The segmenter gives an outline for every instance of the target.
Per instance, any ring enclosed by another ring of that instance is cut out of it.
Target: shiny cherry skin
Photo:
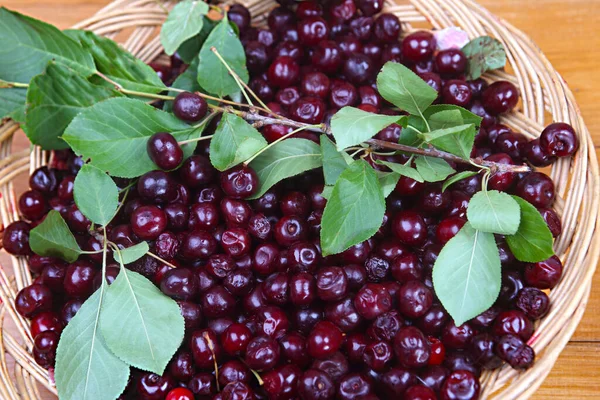
[[[376,73],[376,67],[371,58],[363,54],[356,53],[349,56],[346,60],[343,67],[343,73],[350,82],[356,85],[364,84]]]
[[[194,93],[186,92],[181,92],[175,99],[173,103],[173,113],[180,119],[189,122],[197,122],[206,116],[208,109],[208,105],[205,99]]]
[[[394,357],[393,350],[392,346],[388,342],[384,341],[375,341],[366,346],[363,355],[363,362],[370,368],[376,371],[385,371]]]
[[[342,108],[348,106],[353,106],[357,104],[359,100],[358,94],[357,90],[355,86],[348,82],[342,81],[334,81],[331,86],[331,90],[329,94],[329,104],[333,107],[338,108]]]
[[[312,64],[319,70],[327,74],[332,74],[339,70],[343,62],[343,56],[341,50],[335,41],[323,40],[316,46],[311,58]]]
[[[45,166],[36,169],[29,178],[29,185],[31,189],[36,191],[41,192],[47,195],[53,193],[57,188],[58,183],[55,170]]]
[[[403,315],[409,318],[414,319],[418,318],[424,315],[432,305],[433,301],[433,295],[432,291],[419,281],[415,280],[411,280],[402,285],[397,295],[397,299],[399,310]]]
[[[440,393],[440,400],[475,400],[479,398],[480,386],[478,379],[471,372],[463,370],[455,371],[450,374],[442,386]]]
[[[520,197],[539,208],[550,207],[555,198],[555,187],[553,182],[550,177],[540,172],[531,172],[517,184],[515,193]]]
[[[165,212],[156,206],[141,206],[134,211],[131,216],[130,221],[133,232],[141,239],[146,240],[154,240],[166,229],[168,221]]]
[[[443,76],[457,76],[461,74],[466,70],[467,64],[467,58],[461,50],[457,49],[447,49],[439,52],[435,57],[435,64],[439,73]],[[469,90],[470,93],[470,87]]]
[[[9,253],[16,256],[23,256],[31,254],[31,250],[29,244],[29,233],[31,228],[29,224],[23,221],[15,221],[5,228],[2,239],[2,247]]]
[[[392,222],[392,230],[394,234],[401,242],[410,246],[418,247],[424,244],[427,238],[427,228],[422,216],[414,211],[402,211],[397,213]]]
[[[417,368],[426,366],[429,360],[431,351],[429,343],[421,331],[415,327],[410,326],[401,328],[395,336],[393,344],[395,353],[398,360],[402,365],[408,368]]]
[[[368,283],[359,290],[354,299],[354,305],[359,314],[366,319],[373,319],[382,314],[388,311],[392,308],[392,297],[382,284]]]
[[[265,336],[258,336],[252,339],[247,346],[244,360],[249,367],[257,371],[265,371],[273,368],[278,363],[280,355],[280,348],[278,343],[272,338]]]
[[[527,143],[527,139],[523,135],[519,133],[506,133],[498,136],[495,141],[495,146],[498,151],[507,154],[514,160],[521,160],[524,154],[524,148]]]
[[[384,6],[384,0],[355,0],[356,5],[363,14],[367,16],[372,16],[377,14],[381,12]]]
[[[412,33],[405,38],[402,43],[402,52],[405,58],[413,62],[420,62],[431,58],[436,47],[436,41],[434,36],[429,31],[418,31],[413,33]]]
[[[557,256],[553,256],[550,258],[541,262],[527,264],[525,268],[524,278],[527,285],[540,289],[551,289],[555,287],[562,277],[563,267],[562,263]]]
[[[343,338],[342,331],[334,324],[328,321],[321,321],[315,325],[307,338],[307,351],[310,356],[319,359],[325,358],[336,352],[341,346],[343,342]]]
[[[300,68],[297,62],[292,58],[288,56],[280,56],[274,60],[268,70],[269,82],[277,87],[288,87],[294,85],[298,80],[300,76]]]
[[[317,97],[303,97],[290,107],[290,114],[291,118],[298,122],[309,124],[317,124],[322,122],[326,111],[326,106],[323,100]]]
[[[41,333],[48,331],[52,331],[60,334],[65,326],[56,312],[49,311],[51,312],[42,312],[37,314],[32,318],[30,328],[31,336],[35,338]]]
[[[203,293],[202,293],[200,301],[204,315],[210,318],[221,318],[230,315],[236,304],[236,298],[228,292],[223,286],[217,285],[210,288]]]
[[[423,385],[413,385],[407,389],[404,393],[403,399],[408,400],[437,400],[437,397],[434,391],[428,387]]]
[[[346,400],[364,398],[369,395],[373,394],[373,382],[366,376],[359,373],[350,373],[341,380],[338,385],[338,398],[342,400]]]
[[[23,193],[19,198],[18,204],[19,210],[22,216],[31,221],[37,220],[43,217],[48,209],[48,205],[42,193],[34,190],[30,190]]]
[[[514,109],[518,102],[519,98],[519,93],[517,88],[511,83],[507,81],[498,81],[490,85],[482,94],[482,103],[486,111],[493,115],[497,115],[509,112]]]
[[[515,310],[508,311],[505,311],[499,314],[493,326],[493,333],[499,337],[508,334],[519,336],[522,340],[527,341],[533,333],[534,328],[531,320],[529,320],[523,312]]]
[[[164,399],[167,395],[175,386],[173,379],[168,376],[160,376],[153,373],[144,373],[137,382],[137,392],[141,399],[146,400],[159,400]]]
[[[572,126],[565,123],[558,122],[549,125],[543,130],[539,139],[540,141],[540,147],[544,153],[550,156],[564,157],[573,155],[579,148],[579,140]]]
[[[177,380],[184,382],[189,382],[192,378],[195,372],[195,368],[193,360],[193,355],[189,352],[183,351],[179,351],[173,358],[170,362],[168,366],[168,371],[170,375]]]
[[[322,371],[317,369],[307,369],[302,375],[298,383],[298,392],[301,398],[305,400],[329,400],[334,398],[336,390],[335,384],[329,376],[329,375]]]
[[[323,15],[323,8],[319,3],[313,2],[308,1],[299,3],[296,12],[296,16],[300,19],[311,17],[319,16],[319,17]]]
[[[517,336],[508,334],[500,338],[496,346],[496,354],[503,360],[509,363],[514,369],[527,369],[532,366],[535,356],[535,352],[530,346],[526,344]]]
[[[310,16],[302,19],[298,24],[298,30],[300,42],[307,46],[313,46],[317,44],[328,37],[329,31],[329,25],[324,19],[318,16]]]
[[[506,191],[510,189],[513,185],[517,177],[514,173],[510,172],[494,172],[490,177],[488,183],[488,188],[494,190],[502,191]],[[499,152],[500,153],[493,154],[485,158],[485,160],[495,162],[501,164],[510,165],[514,164],[512,157],[505,153]]]
[[[274,237],[278,244],[282,246],[290,246],[299,241],[305,240],[308,232],[307,231],[306,225],[302,219],[296,216],[283,216],[276,224],[274,228]]]
[[[534,166],[539,167],[543,167],[548,166],[554,163],[557,159],[557,157],[549,155],[543,151],[540,145],[540,139],[538,138],[527,142],[523,147],[522,151],[522,155],[528,162]]]
[[[33,284],[22,289],[17,295],[15,299],[15,306],[18,313],[27,318],[31,318],[41,312],[51,311],[53,303],[53,296],[51,291],[47,286],[40,284]]]
[[[322,98],[326,98],[329,92],[330,86],[331,85],[329,77],[321,72],[312,72],[305,75],[302,79],[300,87],[303,93],[308,96],[314,96]],[[306,4],[305,2],[300,4]]]
[[[84,260],[80,260],[69,265],[65,273],[64,288],[66,294],[71,297],[82,297],[84,298],[92,294],[93,290],[93,279],[96,272],[92,264]]]
[[[202,185],[210,184],[216,175],[216,171],[207,157],[200,155],[193,155],[184,161],[179,170],[180,177],[184,184],[191,188],[196,188]]]
[[[250,197],[258,189],[258,177],[253,169],[247,166],[238,166],[224,172],[220,175],[221,186],[225,194],[230,197],[236,199],[242,199]]]
[[[177,195],[176,184],[170,175],[163,171],[155,170],[157,171],[151,171],[141,176],[138,181],[137,186],[137,191],[142,198],[150,202],[157,204],[167,203],[175,199]]]
[[[189,389],[182,387],[178,388],[176,388],[170,391],[167,395],[165,400],[193,400],[195,399],[194,395]]]
[[[195,298],[199,292],[199,283],[197,275],[192,270],[185,268],[175,268],[166,272],[161,282],[160,287],[161,291],[168,296],[176,300],[182,300],[186,301]]]
[[[467,109],[472,99],[472,93],[470,88],[464,81],[458,80],[447,80],[443,86],[442,93],[442,98],[444,103],[456,105]]]
[[[316,291],[317,295],[321,300],[328,301],[334,301],[342,299],[346,295],[348,286],[348,279],[343,269],[339,267],[330,266],[332,267],[324,267],[318,270],[316,277]]]
[[[380,42],[385,43],[389,43],[397,41],[402,29],[399,19],[395,15],[387,13],[383,13],[378,16],[375,21],[374,28],[374,35],[376,39]]]
[[[443,244],[447,243],[450,239],[456,235],[464,225],[467,221],[465,219],[458,217],[450,217],[442,220],[438,225],[436,231],[436,237],[439,242]]]
[[[228,16],[229,20],[238,26],[240,33],[242,33],[250,27],[251,17],[249,10],[244,6],[238,3],[231,5],[228,11]]]
[[[152,161],[160,168],[166,170],[170,170],[179,166],[183,160],[183,151],[175,138],[170,133],[164,132],[159,132],[150,137],[147,144],[147,151]]]

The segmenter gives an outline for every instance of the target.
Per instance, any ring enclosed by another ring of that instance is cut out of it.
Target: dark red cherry
[[[334,398],[336,390],[333,380],[323,371],[315,369],[309,369],[304,372],[298,383],[298,393],[303,400],[330,400]]]
[[[444,76],[457,76],[463,73],[467,66],[467,58],[461,50],[457,49],[446,49],[448,50],[443,50],[438,53],[435,58],[435,64],[439,73]],[[470,93],[470,87],[469,90]]]
[[[389,13],[380,14],[376,19],[374,26],[374,35],[378,41],[385,43],[389,43],[397,41],[399,36],[401,32],[401,27],[400,20],[394,15]]]
[[[558,122],[549,125],[543,130],[539,140],[540,140],[540,147],[544,153],[550,156],[564,157],[573,155],[579,148],[579,140],[572,126],[565,123]]]
[[[396,356],[401,364],[408,368],[419,368],[427,365],[430,357],[430,347],[429,343],[421,331],[414,327],[410,326],[401,328],[396,335],[393,343]]]
[[[515,191],[517,195],[535,206],[539,208],[549,207],[553,202],[555,198],[555,188],[552,179],[546,175],[540,172],[531,172],[517,184],[516,191]]]
[[[392,230],[395,236],[403,243],[412,246],[418,247],[424,244],[427,238],[427,228],[422,216],[414,211],[400,211],[394,218],[392,222]]]
[[[170,175],[163,171],[155,170],[157,171],[151,171],[141,176],[138,181],[137,186],[137,190],[140,196],[141,197],[146,200],[158,204],[167,203],[173,200],[177,197],[177,189],[174,180]]]
[[[210,288],[201,294],[201,298],[200,301],[204,315],[210,318],[221,318],[230,315],[234,309],[236,304],[236,298],[232,295],[222,286],[217,285]]]
[[[539,138],[532,140],[525,144],[522,149],[522,156],[530,163],[534,166],[539,167],[543,167],[548,166],[554,163],[557,158],[546,153],[542,149],[540,145],[540,139]]]
[[[515,310],[511,310],[500,313],[496,319],[493,328],[493,333],[499,337],[508,334],[519,336],[522,340],[527,341],[533,333],[534,328],[532,323],[523,312]]]
[[[326,21],[322,18],[318,16],[312,16],[302,19],[298,24],[298,28],[299,38],[301,43],[307,46],[313,46],[317,44],[322,40],[326,39],[329,33],[329,27]]]
[[[458,80],[447,80],[443,86],[442,95],[442,99],[444,103],[451,104],[467,108],[471,101],[472,97],[471,89],[464,81]]]
[[[200,155],[193,155],[185,161],[179,170],[180,177],[185,184],[191,188],[194,188],[211,183],[216,175],[216,171],[207,157]]]
[[[366,55],[358,53],[354,53],[347,58],[343,67],[343,73],[350,82],[356,85],[364,84],[365,83],[372,78],[376,71],[376,68],[371,58]]]
[[[96,272],[92,264],[83,260],[79,260],[69,265],[65,274],[64,285],[64,289],[67,295],[71,297],[82,297],[84,298],[92,294],[93,290],[93,279]]]
[[[280,348],[278,343],[272,338],[264,336],[259,336],[252,339],[247,346],[244,360],[249,367],[257,371],[263,371],[271,369],[278,363],[280,355]]]
[[[383,285],[371,283],[368,283],[359,290],[354,299],[354,306],[360,315],[367,319],[373,319],[382,314],[388,311],[392,308],[392,297]]]
[[[451,373],[442,386],[440,393],[440,400],[475,400],[479,398],[480,389],[480,385],[477,377],[468,371],[463,370],[459,370]]]
[[[15,221],[5,228],[2,239],[2,247],[9,253],[16,256],[23,256],[31,254],[31,250],[29,244],[29,233],[31,228],[29,224],[23,221]]]
[[[130,221],[133,232],[140,238],[144,240],[154,240],[166,229],[168,221],[165,212],[156,206],[141,206],[134,211],[131,216]]]
[[[562,263],[557,256],[553,256],[550,258],[540,262],[527,264],[524,271],[525,282],[529,285],[541,289],[551,289],[555,287],[562,277],[563,267]]]
[[[31,189],[46,194],[50,194],[56,190],[58,184],[55,170],[45,166],[37,169],[32,173],[29,179],[29,185]]]
[[[289,87],[296,83],[300,75],[300,67],[294,59],[288,56],[280,56],[274,60],[268,70],[269,82],[278,87]]]
[[[206,116],[208,109],[208,105],[206,101],[197,94],[188,92],[181,92],[175,99],[173,103],[173,112],[179,119],[190,122],[197,122]]]
[[[520,369],[527,369],[531,367],[535,357],[535,353],[533,349],[522,341],[518,336],[512,335],[506,335],[500,338],[496,346],[496,354],[503,360],[509,363],[513,368]]]
[[[258,177],[253,169],[247,166],[238,166],[221,173],[220,179],[221,186],[225,194],[231,198],[240,199],[244,199],[250,197],[258,189]]]
[[[407,317],[413,319],[423,316],[430,308],[433,302],[433,295],[432,291],[419,281],[415,280],[411,280],[402,285],[397,295],[397,300],[400,312]]]
[[[196,297],[199,292],[199,285],[198,278],[192,270],[185,268],[177,268],[169,270],[165,273],[160,285],[161,291],[168,296],[176,300],[190,300]]]
[[[41,284],[33,284],[22,289],[17,295],[15,299],[15,306],[17,311],[23,316],[27,318],[31,318],[35,315],[41,312],[49,311],[52,309],[53,301],[53,295],[49,288]]]
[[[507,81],[498,81],[490,85],[482,94],[482,103],[486,111],[494,115],[506,113],[512,110],[517,105],[519,98],[519,93],[517,88],[511,83]]]
[[[51,312],[42,312],[36,315],[32,318],[30,328],[31,336],[35,338],[41,333],[48,331],[53,331],[59,334],[62,330],[64,326],[59,316],[55,312],[49,311]]]
[[[429,31],[418,31],[409,35],[403,39],[402,48],[404,57],[413,62],[419,62],[427,60],[432,56],[436,46],[436,41],[434,36]]]
[[[34,190],[30,190],[23,193],[19,198],[18,205],[20,213],[27,219],[31,221],[37,220],[43,217],[47,211],[48,205],[42,193]]]
[[[303,97],[290,107],[290,117],[296,121],[308,124],[317,124],[322,122],[326,111],[326,106],[322,99],[317,97]]]
[[[310,333],[307,339],[307,348],[308,354],[312,357],[320,359],[326,358],[336,352],[341,347],[343,340],[343,335],[341,330],[334,324],[328,321],[322,321],[317,323]]]
[[[170,170],[175,168],[180,165],[183,160],[183,151],[175,138],[169,133],[163,132],[159,132],[150,137],[147,145],[147,149],[149,156],[158,167],[165,170]]]

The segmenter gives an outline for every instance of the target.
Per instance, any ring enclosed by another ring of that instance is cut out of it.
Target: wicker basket
[[[519,111],[506,116],[503,122],[530,137],[538,136],[544,126],[553,121],[569,122],[579,134],[581,147],[574,159],[562,159],[552,166],[551,175],[557,186],[556,208],[562,219],[564,233],[555,241],[555,251],[565,265],[563,280],[550,294],[552,311],[537,324],[535,333],[530,342],[537,354],[536,364],[527,372],[518,372],[508,367],[485,373],[482,377],[482,398],[521,399],[530,397],[542,383],[578,325],[587,303],[600,248],[597,229],[600,195],[599,171],[593,144],[572,93],[564,81],[537,47],[526,35],[470,0],[386,0],[386,10],[400,16],[406,32],[417,29],[439,29],[457,25],[474,37],[487,34],[502,40],[506,48],[510,65],[506,72],[496,71],[485,76],[490,80],[505,79],[517,84],[523,96]],[[52,393],[56,393],[48,372],[37,365],[31,355],[32,341],[26,321],[14,310],[14,299],[17,291],[32,281],[25,259],[12,257],[12,272],[0,269],[0,296],[3,303],[0,308],[0,398],[8,400],[53,398],[52,394],[41,396],[39,387],[43,387]],[[159,26],[165,21],[167,9],[174,4],[167,2],[160,5],[160,0],[117,0],[89,19],[79,24],[75,28],[87,29],[116,40],[146,63],[161,58],[162,49],[158,38]],[[11,154],[12,137],[20,129],[17,123],[7,120],[0,127],[0,213],[4,227],[18,218],[12,180],[23,178],[27,173],[46,163],[47,155],[38,148]],[[251,10],[256,25],[264,25],[268,13],[276,3],[272,0],[244,0]]]

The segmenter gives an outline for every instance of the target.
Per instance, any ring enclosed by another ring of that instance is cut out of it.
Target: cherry
[[[275,224],[274,231],[274,237],[278,244],[282,246],[290,246],[295,243],[306,239],[307,231],[305,223],[298,216],[284,216]]]
[[[456,235],[464,225],[467,221],[465,219],[458,217],[450,217],[442,220],[438,225],[436,231],[436,237],[439,242],[443,244],[447,243],[450,239]]]
[[[277,32],[282,32],[287,26],[291,25],[295,22],[296,18],[294,13],[290,10],[283,7],[275,7],[270,13],[268,17],[268,22],[269,28]]]
[[[404,400],[437,400],[436,394],[433,390],[426,386],[422,385],[413,385],[407,389],[404,393]]]
[[[269,82],[278,87],[290,87],[298,81],[300,74],[300,68],[297,62],[292,58],[288,56],[280,56],[275,59],[269,68],[268,71]]]
[[[523,157],[527,159],[528,162],[537,167],[544,167],[553,164],[557,158],[549,155],[543,151],[540,145],[540,138],[528,142],[524,145],[522,149],[522,153]]]
[[[216,251],[217,246],[217,242],[211,234],[202,230],[194,230],[185,234],[181,240],[181,247],[180,254],[183,259],[190,260],[206,259]]]
[[[368,344],[366,347],[363,354],[363,362],[370,368],[376,371],[385,371],[387,366],[391,361],[393,357],[393,351],[392,347],[388,342],[384,341],[379,341]]]
[[[278,363],[280,354],[280,348],[277,342],[272,338],[265,336],[258,336],[251,339],[247,347],[244,360],[247,365],[254,370],[261,371],[270,370]]]
[[[298,3],[298,6],[296,10],[296,16],[300,19],[317,16],[319,17],[323,15],[323,9],[321,5],[315,2],[306,1],[308,2],[304,2]]]
[[[322,18],[318,16],[310,16],[300,20],[298,24],[298,30],[300,42],[307,46],[313,46],[328,37],[329,32],[329,27],[326,21]]]
[[[496,346],[496,354],[503,360],[509,363],[513,368],[520,369],[526,369],[530,368],[535,358],[535,354],[532,348],[524,343],[522,339],[517,336],[509,334],[500,338]]]
[[[196,374],[188,384],[188,388],[192,391],[192,393],[201,398],[208,397],[212,397],[216,392],[216,384],[214,376],[210,373],[200,373]]]
[[[206,116],[208,109],[208,105],[206,101],[197,94],[188,92],[181,92],[175,99],[173,103],[173,113],[180,119],[189,122],[197,122]]]
[[[82,297],[84,298],[92,294],[93,290],[93,279],[96,272],[92,264],[84,260],[80,260],[69,265],[65,273],[64,284],[64,289],[67,295],[71,297]]]
[[[363,84],[372,78],[376,71],[376,67],[370,57],[366,55],[358,53],[353,53],[346,60],[343,67],[343,73],[350,82],[357,85]]]
[[[41,312],[51,311],[53,303],[53,297],[52,293],[48,287],[41,284],[33,284],[22,289],[17,295],[15,299],[15,306],[18,313],[27,318],[31,318]]]
[[[440,393],[440,398],[443,400],[474,400],[479,398],[480,386],[478,380],[471,372],[463,370],[455,371],[450,374],[442,386]]]
[[[357,10],[354,0],[338,0],[330,6],[329,10],[331,17],[336,20],[343,21],[349,21],[355,14]]]
[[[166,272],[160,284],[161,291],[168,296],[176,300],[190,300],[196,297],[199,292],[199,285],[198,278],[192,270],[185,268],[175,268],[177,269],[172,269]]]
[[[256,74],[261,72],[268,67],[270,59],[270,54],[267,46],[257,41],[251,41],[245,45],[246,64],[249,71]],[[264,80],[262,82],[254,80],[253,83],[256,88],[258,84],[259,91],[263,91],[262,97],[269,97],[263,92],[273,91]]]
[[[309,363],[310,359],[306,351],[306,339],[298,333],[294,332],[288,332],[278,340],[281,347],[281,353],[284,358],[297,365],[304,367]]]
[[[220,180],[222,189],[227,196],[237,199],[242,199],[250,197],[256,190],[258,186],[258,177],[253,169],[247,166],[238,166],[222,173],[221,172]]]
[[[424,244],[427,238],[427,228],[422,216],[414,211],[399,211],[392,221],[392,230],[395,236],[403,243],[412,246],[418,247]]]
[[[392,298],[388,291],[381,284],[368,283],[359,290],[354,299],[354,306],[360,315],[367,319],[373,319],[382,314],[390,310],[392,306]]]
[[[156,204],[167,203],[175,199],[177,195],[176,185],[170,175],[163,171],[157,171],[152,171],[145,174],[140,177],[137,184],[137,190],[141,198]]]
[[[435,63],[437,70],[441,75],[446,76],[456,76],[462,74],[466,70],[467,64],[467,58],[461,50],[457,49],[447,49],[439,52],[435,57]],[[469,90],[470,94],[470,88],[466,85]]]
[[[218,343],[218,339],[216,333],[210,329],[204,329],[202,330],[196,331],[192,334],[190,342],[190,348],[192,352],[195,364],[198,368],[205,369],[212,369],[214,366],[215,356],[217,359],[220,357],[222,348]]]
[[[399,36],[401,32],[401,27],[400,20],[395,15],[388,13],[383,13],[378,16],[375,21],[374,28],[374,35],[378,41],[385,43],[389,43],[397,41]]]
[[[50,169],[46,165],[35,170],[31,175],[29,179],[29,185],[31,189],[40,192],[47,195],[53,193],[57,188],[58,184],[55,169]]]
[[[171,377],[167,376],[162,376],[152,373],[144,373],[137,382],[137,392],[141,399],[146,400],[160,400],[165,398],[169,392],[173,389],[175,385]]]
[[[412,62],[420,62],[431,58],[436,47],[436,41],[434,36],[429,31],[417,31],[405,37],[402,43],[402,52],[404,56],[407,59]]]
[[[80,233],[87,233],[91,225],[91,221],[85,216],[81,212],[75,204],[68,207],[64,217],[70,229],[75,232]]]
[[[316,283],[317,295],[321,300],[328,301],[334,301],[342,299],[347,294],[348,280],[343,268],[331,266],[333,267],[324,267],[318,270],[316,277]]]
[[[451,104],[467,108],[471,101],[472,97],[471,89],[464,81],[458,80],[447,80],[443,86],[442,94],[442,98],[444,103]]]
[[[289,300],[289,278],[287,274],[282,272],[283,273],[276,273],[272,274],[264,281],[263,292],[265,298],[269,303],[282,306],[286,304]]]
[[[186,388],[181,387],[172,390],[168,393],[165,400],[194,400],[194,395],[190,390]]]
[[[342,108],[348,106],[352,106],[356,105],[359,100],[357,89],[351,83],[343,81],[334,81],[331,86],[331,90],[329,96],[329,102],[332,107],[338,108]]]
[[[371,380],[363,374],[357,373],[351,373],[347,375],[339,382],[337,395],[340,400],[360,399],[364,399],[373,392],[373,386]]]
[[[323,40],[317,44],[311,57],[314,66],[321,71],[327,74],[333,74],[341,67],[343,60],[342,51],[335,41]]]
[[[347,297],[337,302],[327,304],[325,311],[325,315],[326,319],[332,322],[344,332],[349,332],[354,330],[359,327],[363,320],[361,316],[357,311],[354,305],[351,297]]]
[[[397,300],[399,307],[399,311],[406,317],[414,319],[423,316],[431,306],[433,302],[433,294],[429,288],[428,288],[422,283],[416,280],[411,280],[402,285],[397,295]]]
[[[237,25],[239,29],[240,33],[242,33],[250,27],[251,17],[249,10],[244,6],[240,4],[236,3],[236,4],[231,5],[228,11],[227,15],[230,21]]]
[[[519,291],[523,288],[524,284],[522,277],[522,274],[518,271],[505,271],[502,275],[502,285],[499,297],[498,298],[498,303],[502,305],[512,305],[516,299]]]
[[[334,398],[336,390],[334,383],[331,379],[325,372],[315,369],[307,369],[302,375],[302,376],[298,382],[298,392],[301,398],[305,400],[329,400]]]
[[[204,315],[210,318],[218,318],[230,315],[234,308],[236,302],[234,297],[222,286],[216,285],[206,290],[201,296],[201,304]]]
[[[179,166],[183,160],[183,151],[174,137],[169,133],[163,132],[159,132],[150,137],[147,144],[147,151],[152,161],[160,168],[166,170],[170,170]]]
[[[341,347],[343,340],[342,331],[334,324],[328,321],[321,321],[314,326],[307,339],[307,351],[310,356],[319,359],[325,358],[336,352]]]
[[[473,357],[473,360],[477,365],[487,369],[494,369],[500,367],[501,361],[496,355],[494,351],[496,343],[492,335],[484,333],[474,337],[470,345],[470,351]]]
[[[34,351],[40,354],[46,355],[53,360],[56,354],[56,351],[60,337],[58,333],[53,331],[47,331],[39,334],[35,336],[34,343]]]
[[[517,88],[512,83],[505,81],[498,81],[490,85],[482,94],[482,103],[486,111],[493,115],[496,115],[509,112],[517,105],[519,98],[519,94]]]
[[[16,256],[23,256],[31,254],[31,250],[29,244],[29,233],[31,228],[29,224],[23,221],[15,221],[5,228],[2,239],[2,247],[9,253]]]
[[[198,304],[182,301],[178,302],[180,309],[181,313],[185,321],[185,329],[188,333],[198,328],[200,325],[203,319],[200,307]]]
[[[439,75],[435,73],[431,72],[426,72],[418,74],[429,86],[438,92],[438,94],[441,94],[443,86],[442,85],[442,81]],[[455,98],[452,93],[459,95],[463,98],[468,92],[456,89],[462,89],[462,85],[458,85],[453,87],[451,92],[449,87],[448,90],[449,97]]]
[[[547,294],[536,288],[528,287],[520,291],[516,301],[516,307],[520,310],[530,319],[537,320],[543,317],[549,312],[550,302]]]
[[[194,188],[211,183],[216,175],[216,171],[207,157],[200,155],[193,155],[184,161],[184,162],[179,170],[179,174],[184,184],[191,188]]]
[[[288,399],[297,398],[298,390],[298,385],[302,372],[298,366],[292,364],[289,364],[278,367],[262,376],[264,382],[263,387],[270,399]]]
[[[48,331],[52,331],[60,334],[64,326],[62,321],[56,313],[51,311],[49,312],[42,312],[37,314],[32,318],[30,328],[31,336],[35,338],[41,333]]]
[[[488,187],[491,189],[501,191],[506,191],[510,189],[513,185],[516,179],[516,174],[509,172],[494,172],[490,177],[488,181]],[[485,160],[495,162],[500,164],[509,165],[514,164],[513,159],[508,154],[502,153],[497,153],[489,156],[485,158]]]
[[[290,117],[296,121],[308,124],[316,124],[322,122],[325,114],[326,106],[322,99],[317,97],[303,97],[290,107]]]
[[[550,177],[540,172],[531,172],[517,184],[516,191],[515,191],[517,195],[535,206],[539,208],[549,207],[553,202],[555,198],[555,189],[554,184]]]
[[[189,382],[192,378],[195,372],[195,368],[193,360],[193,355],[189,352],[179,351],[173,358],[170,362],[168,366],[168,370],[170,375],[177,380],[185,382]]]
[[[524,276],[526,284],[541,289],[551,289],[556,286],[562,277],[563,267],[561,260],[557,256],[553,256],[546,260],[535,263],[526,264]]]
[[[493,328],[493,333],[497,336],[502,336],[508,334],[516,335],[525,341],[529,339],[533,333],[534,328],[532,322],[521,311],[513,310],[505,311],[499,314],[495,321]]]
[[[232,382],[238,382],[249,383],[251,373],[248,368],[243,362],[236,360],[231,360],[222,365],[219,369],[219,373],[218,380],[219,384],[223,387]]]
[[[559,122],[548,125],[543,131],[539,139],[540,147],[544,153],[550,156],[564,157],[573,155],[579,148],[579,140],[572,126]]]
[[[312,72],[307,74],[302,78],[301,85],[301,89],[304,94],[308,96],[314,96],[322,98],[326,98],[329,92],[330,86],[330,81],[328,77],[324,74],[320,72]]]
[[[441,337],[443,343],[447,348],[452,349],[462,349],[466,348],[469,344],[474,335],[474,332],[471,326],[467,323],[457,326],[451,321],[444,326]]]
[[[154,240],[167,228],[167,217],[164,211],[155,206],[141,206],[132,213],[130,220],[132,230],[138,237],[144,240]]]
[[[506,133],[498,136],[495,141],[495,145],[497,150],[508,155],[515,160],[520,160],[525,152],[524,148],[527,143],[527,139],[522,134],[516,133]]]
[[[27,219],[32,221],[37,220],[43,217],[47,211],[48,205],[42,193],[34,190],[30,190],[23,193],[19,198],[18,205],[20,213]]]
[[[222,234],[220,244],[226,254],[227,254],[235,259],[238,259],[247,255],[250,253],[251,239],[250,235],[247,230],[236,228],[226,229]]]

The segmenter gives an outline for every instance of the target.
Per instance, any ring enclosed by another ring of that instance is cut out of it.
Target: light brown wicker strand
[[[535,366],[523,374],[506,367],[482,376],[483,398],[493,397],[507,399],[527,398],[537,389],[576,328],[585,308],[600,248],[597,227],[600,193],[599,172],[593,144],[581,117],[572,93],[535,44],[523,33],[470,0],[415,0],[408,2],[386,0],[385,9],[401,17],[406,33],[414,30],[410,22],[421,23],[427,21],[435,28],[444,28],[453,25],[459,25],[473,37],[484,33],[494,35],[506,45],[509,61],[515,76],[497,70],[485,76],[488,80],[507,79],[518,85],[522,94],[522,112],[516,112],[502,119],[509,125],[524,132],[529,137],[538,136],[543,126],[549,123],[545,113],[549,112],[555,121],[568,121],[576,128],[582,143],[580,151],[574,160],[563,160],[552,167],[551,176],[556,180],[558,195],[556,206],[565,230],[555,243],[555,249],[565,264],[565,273],[561,282],[550,294],[553,306],[550,313],[537,325],[532,344],[538,354]],[[134,28],[124,46],[148,63],[160,57],[161,50],[157,28],[166,17],[163,9],[153,0],[118,0],[105,7],[93,17],[76,25],[76,28],[90,29],[109,37],[116,37],[122,29]],[[10,393],[10,399],[39,399],[39,393],[31,384],[35,379],[55,394],[55,389],[49,383],[46,371],[37,366],[31,356],[12,336],[6,334],[6,327],[2,324],[4,350],[14,358],[19,366],[15,369],[17,386],[4,384],[0,391],[0,395]],[[7,120],[0,128],[0,194],[0,212],[4,226],[18,217],[11,182],[17,173],[26,170],[25,158],[9,154],[11,138],[19,125]],[[8,315],[17,322],[17,329],[28,349],[31,345],[27,324],[14,310],[15,290],[2,284],[0,296],[4,302],[1,318]],[[266,24],[266,15],[276,4],[271,0],[246,0],[256,23],[262,25]],[[32,281],[25,261],[13,257],[14,281],[17,289]],[[47,155],[36,147],[30,156],[30,171],[47,163]],[[5,353],[0,351],[0,378],[7,374]],[[0,270],[0,275],[7,282],[4,272]]]

